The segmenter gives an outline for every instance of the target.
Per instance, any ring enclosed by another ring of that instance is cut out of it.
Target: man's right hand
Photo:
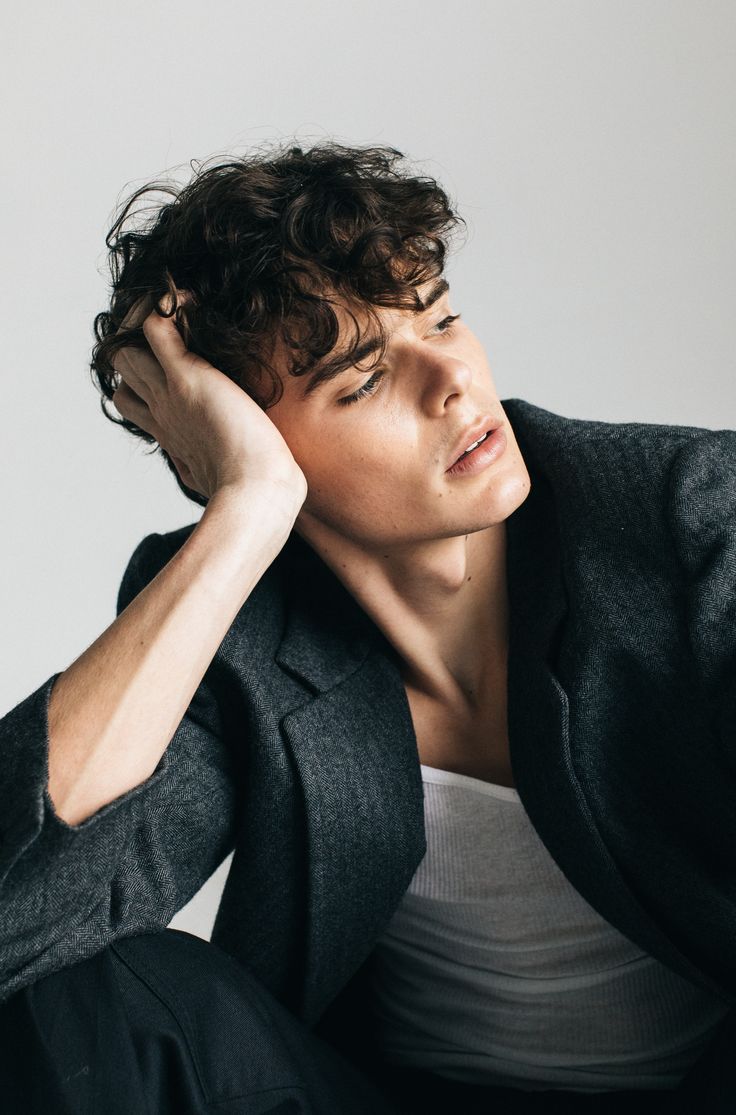
[[[222,489],[266,488],[285,500],[296,516],[307,494],[307,482],[284,439],[265,411],[227,376],[200,357],[188,351],[174,321],[139,303],[122,323],[128,326],[143,317],[142,328],[151,352],[128,346],[120,349],[111,362],[121,381],[111,398],[118,412],[153,437],[171,458],[183,483],[209,499]]]

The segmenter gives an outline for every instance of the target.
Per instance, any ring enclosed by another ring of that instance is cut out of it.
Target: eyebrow
[[[381,347],[381,338],[367,341],[353,350],[329,360],[313,373],[302,393],[302,398],[306,398],[322,384],[353,368],[358,363],[365,359]],[[429,291],[422,304],[422,309],[414,311],[419,317],[432,307],[449,289],[449,282],[444,278],[438,280]]]

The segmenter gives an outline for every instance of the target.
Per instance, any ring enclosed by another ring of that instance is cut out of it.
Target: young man
[[[243,1111],[489,1110],[550,1111],[679,1110],[731,1110],[736,994],[733,795],[736,772],[736,432],[565,419],[520,400],[499,400],[482,346],[458,313],[443,274],[446,238],[457,218],[438,184],[406,174],[393,151],[325,146],[205,169],[145,226],[127,230],[127,208],[112,233],[114,299],[97,323],[96,377],[130,431],[159,444],[185,492],[206,507],[198,525],[141,541],[122,578],[117,619],[66,671],[51,678],[0,722],[6,773],[1,855],[4,1095],[80,1105],[91,1087],[121,1109],[204,1111],[239,1095]],[[217,948],[162,929],[232,849],[236,850],[212,936]],[[136,1099],[115,1089],[116,1072],[135,1080]],[[24,1048],[44,1071],[24,1076]]]

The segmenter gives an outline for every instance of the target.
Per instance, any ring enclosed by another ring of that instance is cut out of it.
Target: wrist
[[[209,499],[200,522],[216,520],[220,529],[239,538],[245,535],[251,539],[256,534],[261,537],[273,537],[276,543],[283,543],[289,535],[303,503],[303,498],[291,487],[274,482],[250,482],[246,485],[227,485],[218,489]]]

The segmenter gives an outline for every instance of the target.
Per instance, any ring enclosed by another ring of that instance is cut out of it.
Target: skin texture
[[[524,501],[530,490],[529,476],[511,427],[502,408],[483,346],[462,317],[448,326],[445,319],[456,311],[449,291],[422,314],[388,308],[378,310],[391,335],[386,358],[374,393],[346,406],[338,401],[368,382],[372,373],[353,368],[304,397],[307,378],[281,374],[284,397],[267,411],[307,479],[308,494],[295,523],[295,530],[316,550],[397,649],[403,661],[405,680],[412,691],[447,707],[472,707],[488,699],[488,686],[502,679],[507,649],[506,518]],[[450,477],[446,473],[464,431],[484,414],[503,420],[507,441],[506,451],[479,474]],[[286,366],[278,346],[273,356],[279,373]],[[336,306],[342,329],[349,321]],[[432,286],[418,288],[422,298]]]

